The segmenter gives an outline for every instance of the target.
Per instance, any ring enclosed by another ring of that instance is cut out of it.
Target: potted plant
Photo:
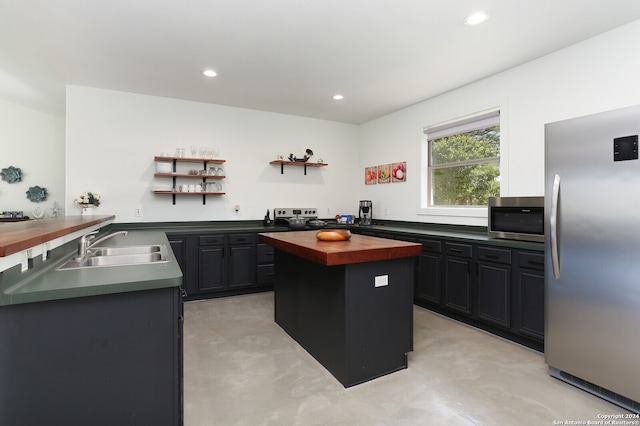
[[[93,207],[98,207],[101,202],[101,198],[100,194],[93,192],[85,191],[73,201],[82,207],[81,215],[89,215],[93,214]]]

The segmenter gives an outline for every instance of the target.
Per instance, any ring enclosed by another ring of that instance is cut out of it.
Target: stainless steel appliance
[[[640,132],[640,107],[632,107],[545,125],[545,292],[545,359],[551,375],[637,413],[640,409],[640,340],[640,162],[638,158],[638,136]]]
[[[288,225],[290,230],[298,230],[313,229],[307,225],[308,221],[317,219],[317,208],[311,208],[308,207],[304,208],[274,208],[274,225]]]
[[[540,196],[535,197],[490,197],[488,200],[488,236],[491,238],[497,238],[539,242],[544,242],[544,197]]]
[[[372,202],[369,200],[361,200],[359,203],[359,224],[361,225],[370,226],[372,218]]]

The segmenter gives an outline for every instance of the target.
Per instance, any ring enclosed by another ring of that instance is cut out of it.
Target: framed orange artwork
[[[366,167],[365,170],[365,184],[368,185],[372,185],[377,183],[377,166],[372,166],[374,167]]]

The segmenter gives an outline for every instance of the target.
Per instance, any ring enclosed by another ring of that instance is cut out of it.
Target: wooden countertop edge
[[[69,216],[60,218],[56,218],[9,223],[0,225],[0,257],[4,257],[72,233],[92,226],[115,219],[115,215],[106,215],[104,216]]]
[[[380,240],[377,247],[365,247],[361,249],[351,249],[349,241],[317,241],[317,246],[313,247],[277,238],[284,235],[271,234],[258,234],[258,241],[271,245],[275,248],[326,266],[333,266],[376,261],[419,256],[422,251],[422,245],[418,243],[406,242],[375,237],[356,235],[351,237],[357,239]],[[330,248],[339,250],[321,250],[324,248]],[[340,251],[340,247],[344,247],[348,250]],[[387,247],[385,242],[390,243]]]

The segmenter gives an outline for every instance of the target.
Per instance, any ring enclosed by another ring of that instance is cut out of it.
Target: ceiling
[[[83,0],[0,0],[0,98],[64,116],[65,83],[232,106],[360,124],[563,48],[640,18],[640,0],[315,0],[111,0],[98,2]],[[464,17],[477,10],[487,10],[491,19],[476,27],[463,26]],[[219,76],[209,79],[200,73],[206,68],[214,68]],[[344,95],[342,102],[331,99],[336,92]]]

